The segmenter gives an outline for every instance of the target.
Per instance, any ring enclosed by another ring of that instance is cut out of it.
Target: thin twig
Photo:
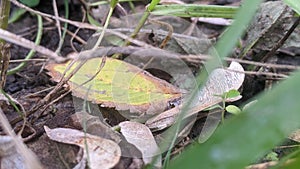
[[[16,135],[13,131],[13,130],[8,121],[1,108],[0,109],[0,122],[3,129],[12,139],[14,143],[16,148],[20,154],[21,154],[24,159],[24,163],[25,161],[26,168],[30,168],[41,169],[43,168],[35,155],[29,150],[25,146],[22,142]]]
[[[43,25],[42,18],[41,16],[37,15],[38,24],[38,28],[37,35],[35,41],[35,45],[39,45],[41,41],[43,29]],[[18,72],[19,71],[24,68],[27,62],[23,62],[21,63],[17,66],[11,69],[6,73],[9,75],[11,75]],[[35,52],[32,48],[29,53],[26,56],[24,60],[27,60],[32,58],[35,53]]]
[[[48,60],[46,59],[40,59],[36,58],[38,59],[30,59],[24,60],[26,59],[18,59],[8,61],[11,63],[27,62],[34,62],[32,61],[44,62]]]
[[[75,32],[73,33],[75,34],[72,34],[70,41],[71,46],[74,51],[78,52],[76,48],[74,46],[73,41],[75,37],[78,41],[78,39],[76,37],[78,36],[76,36],[80,29],[81,28],[77,28]],[[82,6],[81,9],[81,10],[83,14],[82,20],[80,21],[84,22],[86,18],[86,12]],[[80,42],[85,45],[86,45],[86,44],[85,40],[84,43]]]
[[[30,49],[32,49],[44,55],[45,55],[58,62],[62,62],[66,60],[66,59],[58,55],[54,52],[42,46],[36,45],[31,41],[19,36],[5,30],[1,29],[0,30],[0,38],[4,39],[5,40],[23,47]]]
[[[56,18],[57,19],[55,19],[58,32],[60,38],[62,35],[60,27],[61,28],[60,22],[58,18],[59,16],[57,8],[56,0],[52,0],[52,4],[54,12],[54,14]]]

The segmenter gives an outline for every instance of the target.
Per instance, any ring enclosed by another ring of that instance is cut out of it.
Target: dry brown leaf
[[[224,93],[234,89],[236,90],[239,89],[243,82],[245,76],[243,67],[237,62],[232,62],[228,70],[224,69],[217,69],[211,72],[210,76],[209,76],[207,81],[203,88],[197,93],[196,98],[194,102],[191,106],[192,106],[185,116],[186,117],[193,115],[201,111],[222,101],[222,98],[217,95],[221,95]],[[150,129],[155,131],[157,130],[161,130],[171,125],[175,122],[176,118],[182,107],[176,107],[147,120],[146,124]]]
[[[51,129],[46,126],[44,126],[45,131],[50,139],[56,141],[63,143],[76,145],[84,149],[85,149],[82,162],[86,160],[90,162],[88,164],[91,169],[108,169],[113,167],[119,162],[121,154],[121,150],[119,146],[113,141],[96,136],[85,133],[77,130],[64,128],[59,128]],[[82,165],[82,163],[79,164]]]
[[[121,122],[119,125],[121,129],[121,132],[127,141],[135,146],[136,146],[136,148],[140,150],[142,154],[144,163],[146,164],[150,164],[153,160],[156,160],[154,164],[157,167],[161,167],[161,159],[160,150],[149,128],[143,124],[137,122],[125,121],[126,122]]]
[[[86,112],[82,111],[78,112],[74,113],[76,114],[71,115],[71,121],[73,124],[73,125],[79,127],[77,128],[82,128],[83,123],[86,127],[86,132],[93,135],[98,136],[102,138],[108,139],[113,141],[119,144],[121,141],[121,139],[118,132],[112,130],[110,126],[108,125],[97,116],[93,116]]]

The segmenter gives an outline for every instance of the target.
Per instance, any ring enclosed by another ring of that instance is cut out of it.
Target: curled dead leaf
[[[157,167],[161,167],[161,159],[160,150],[149,128],[143,124],[137,122],[125,121],[126,122],[121,122],[119,125],[121,129],[122,134],[129,143],[133,144],[136,148],[140,150],[142,154],[143,160],[145,164],[149,164],[154,160],[156,160],[154,164]]]

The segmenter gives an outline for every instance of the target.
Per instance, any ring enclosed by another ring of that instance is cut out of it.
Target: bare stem
[[[4,86],[6,77],[6,71],[8,67],[9,57],[10,59],[9,52],[10,54],[9,50],[11,50],[7,47],[5,40],[1,39],[0,40],[0,60],[2,63],[2,64],[0,63],[1,73],[1,77],[0,86],[1,90]],[[8,0],[1,0],[0,3],[0,28],[3,29],[7,29],[8,25],[8,21],[10,10],[10,1]],[[7,65],[4,65],[4,60],[6,64],[7,62]],[[5,68],[6,70],[4,70]]]

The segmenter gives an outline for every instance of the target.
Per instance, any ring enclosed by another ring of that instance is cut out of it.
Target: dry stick
[[[0,64],[1,70],[0,89],[3,89],[6,81],[6,76],[9,62],[10,58],[10,45],[8,45],[4,39],[0,39],[0,61],[2,61]],[[10,10],[10,4],[9,0],[1,0],[0,5],[0,28],[6,30],[8,26],[8,21]]]
[[[62,62],[66,60],[66,59],[58,55],[54,52],[42,46],[41,46],[35,44],[31,41],[14,34],[2,29],[0,29],[0,38],[4,39],[5,40],[18,45],[29,49],[33,49],[38,52],[44,55],[48,56],[52,59],[58,62]]]
[[[100,66],[96,73],[88,80],[79,85],[73,89],[71,90],[75,90],[79,88],[80,87],[81,87],[89,82],[95,78],[100,72],[105,65],[106,61],[106,58],[108,57],[104,56],[103,55],[102,60]],[[57,98],[53,100],[44,107],[42,108],[40,116],[50,105],[51,105],[58,101],[64,97],[72,91],[70,90],[66,92],[61,95]],[[78,68],[80,69],[82,65],[80,65],[76,67],[76,68],[80,67]],[[38,115],[37,119],[39,117]],[[78,70],[75,72],[76,73]],[[73,75],[70,77],[71,78]]]
[[[153,24],[160,24],[158,25],[167,27],[168,31],[168,34],[164,39],[160,45],[159,48],[162,49],[166,46],[168,42],[171,38],[174,31],[172,26],[169,24],[168,23],[156,20],[153,20],[149,19],[149,22]],[[144,69],[154,60],[154,56],[153,55],[145,65],[144,65],[142,69]]]
[[[44,92],[48,91],[52,89],[54,89],[54,87],[50,87],[36,92],[35,93],[31,93],[25,96],[25,98],[28,98],[36,96],[41,93]]]
[[[1,77],[0,84],[0,88],[3,89],[3,86],[4,88],[6,82],[7,72],[8,68],[11,55],[10,50],[10,44],[5,43],[4,45],[4,43],[0,43],[0,52],[2,57],[1,68],[0,79]]]
[[[168,30],[168,34],[167,35],[164,39],[162,43],[160,44],[159,48],[163,49],[171,38],[174,31],[173,27],[168,23],[164,22],[158,20],[148,19],[150,23],[155,24],[157,24],[161,26],[165,26]]]
[[[281,69],[285,69],[296,70],[300,69],[300,67],[299,66],[287,65],[281,64],[263,63],[254,61],[250,61],[241,59],[233,58],[225,58],[226,61],[234,61],[245,64],[260,66],[265,67],[269,67]],[[190,62],[199,63],[199,60],[205,60],[210,59],[210,56],[206,55],[180,55],[179,57],[184,60]]]
[[[131,54],[135,52],[140,50],[144,50],[145,48],[129,46],[127,47],[118,47],[100,48],[94,51],[90,50],[85,51],[81,52],[81,56],[82,55],[79,59],[89,59],[104,55],[112,55],[116,53],[127,54]],[[180,55],[169,52],[166,52],[163,50],[157,48],[152,50],[157,50],[165,53],[164,56],[165,57],[172,59],[176,59],[176,57],[189,62],[193,62],[199,64],[202,60],[206,60],[211,58],[207,55]],[[268,67],[283,69],[288,69],[293,70],[300,69],[300,67],[296,66],[288,65],[275,64],[263,63],[238,59],[229,58],[225,58],[226,61],[235,61],[241,63],[255,65],[261,66]],[[287,78],[287,75],[283,74],[265,72],[245,71],[246,74],[255,75],[271,75],[283,78]]]
[[[252,71],[248,71],[240,72],[242,71],[233,70],[226,68],[223,69],[233,72],[244,73],[250,75],[258,75],[256,76],[262,75],[271,76],[275,76],[283,78],[286,78],[290,76],[287,75],[278,73],[266,72],[260,72]]]
[[[134,30],[132,29],[122,28],[119,28],[115,29],[108,29],[106,30],[107,32],[117,36],[139,46],[141,46],[151,48],[156,48],[152,46],[147,44],[147,43],[137,40],[119,32],[117,31],[121,31],[134,32]],[[100,28],[87,23],[78,22],[69,20],[64,18],[58,17],[57,19],[61,20],[60,21],[68,23],[79,28],[83,29],[100,30],[102,29]],[[37,11],[36,11],[22,4],[15,0],[11,0],[15,5],[28,11],[47,18],[55,19],[57,18],[51,15]],[[153,30],[146,30],[142,29],[139,31],[144,32],[152,33],[150,32]],[[189,37],[187,36],[186,36],[174,33],[174,35],[178,35],[180,37]],[[158,31],[158,33],[166,34],[168,34],[163,31]]]
[[[53,19],[55,20],[56,18],[61,21],[64,22],[68,23],[72,25],[82,29],[101,30],[99,27],[91,25],[91,24],[74,21],[69,20],[64,18],[59,17],[55,17],[49,14],[44,13],[42,12],[36,11],[22,4],[15,0],[11,0],[15,5],[28,11],[44,17]],[[107,29],[106,32],[113,34],[122,38],[125,39],[131,43],[136,44],[136,45],[151,48],[155,48],[152,46],[147,44],[147,43],[140,41],[137,40],[119,32],[118,31],[117,33],[118,29],[114,30],[115,29]]]
[[[70,41],[71,46],[74,51],[78,52],[74,46],[73,43],[74,38],[78,37],[76,36],[80,29],[81,28],[77,28],[75,32],[73,33],[75,34],[72,34]],[[86,18],[86,12],[81,6],[81,10],[83,14],[83,16],[81,21],[84,22]],[[81,42],[81,43],[86,45],[87,44],[84,40],[84,43]]]
[[[9,63],[13,63],[26,62],[34,62],[32,61],[44,62],[48,60],[46,59],[30,59],[26,60],[22,59],[16,59],[14,60],[10,60]]]
[[[82,55],[80,59],[90,59],[95,58],[99,56],[106,55],[112,55],[116,53],[129,54],[131,54],[138,51],[148,49],[146,48],[130,46],[126,47],[106,47],[100,48],[94,51],[88,50],[81,52],[80,55]],[[208,55],[180,55],[175,53],[167,52],[158,48],[153,48],[153,50],[161,51],[156,53],[164,52],[164,57],[171,58],[169,59],[174,59],[178,58],[188,62],[197,63],[197,64],[201,62],[202,60],[206,60],[212,58]],[[255,65],[264,67],[268,67],[280,69],[298,70],[300,67],[298,66],[279,64],[264,63],[253,61],[251,61],[233,58],[225,58],[226,61],[233,61],[238,62],[244,64]]]
[[[73,43],[74,38],[75,39],[79,42],[84,45],[88,43],[83,39],[77,35],[78,31],[76,29],[75,33],[72,32],[68,30],[65,31],[71,36],[70,42],[72,40]],[[60,28],[63,30],[65,30],[65,28],[63,27]],[[72,43],[71,43],[72,46],[74,47]]]
[[[63,36],[62,35],[60,27],[61,28],[60,22],[58,18],[59,16],[57,8],[56,0],[52,0],[53,3],[52,4],[54,12],[55,18],[56,16],[55,22],[56,20],[56,24],[58,31],[59,37]]]
[[[16,135],[8,122],[8,121],[1,108],[0,109],[0,122],[3,129],[12,139],[14,143],[16,148],[20,154],[21,154],[24,159],[24,160],[26,167],[27,168],[42,169],[42,167],[36,156],[29,150],[25,146],[21,141]]]
[[[42,108],[42,111],[40,112],[44,112],[46,108],[47,108],[52,104],[59,100],[71,92],[69,91],[57,97],[57,93],[61,88],[62,90],[63,85],[67,83],[78,70],[86,63],[87,59],[82,60],[81,59],[79,64],[65,77],[67,71],[73,66],[76,61],[76,59],[69,64],[63,74],[61,79],[52,91],[45,96],[40,102],[29,111],[27,115],[30,115],[37,111],[37,110]],[[101,62],[100,69],[96,72],[97,73],[88,80],[77,87],[76,89],[87,83],[92,80],[97,76],[104,66],[106,61],[106,56],[101,57],[103,58]],[[49,103],[49,101],[53,99],[54,97],[55,99]],[[14,122],[17,121],[16,119]]]
[[[62,78],[61,80],[50,93],[46,96],[34,107],[29,111],[29,114],[31,114],[36,111],[44,105],[50,100],[51,100],[54,95],[55,97],[56,92],[60,90],[65,83],[75,74],[86,61],[82,60],[78,66],[73,70],[72,71],[66,78]],[[80,23],[71,21],[58,17],[54,17],[51,15],[36,11],[20,3],[15,0],[11,0],[14,4],[31,12],[38,14],[42,16],[47,17],[54,19],[59,19],[59,20],[80,26],[84,25],[90,28],[98,30],[100,28],[89,25]],[[68,66],[69,67],[74,64],[74,61]],[[65,70],[64,74],[64,76],[66,72]]]
[[[38,27],[37,25],[31,25],[33,26],[25,27],[13,33],[16,34],[22,37],[33,34],[35,31],[36,33],[36,31]],[[43,27],[51,26],[52,23],[50,22],[43,22]],[[51,21],[53,22],[52,19]]]
[[[53,19],[55,20],[56,18],[61,21],[64,22],[68,23],[79,28],[84,29],[98,30],[100,29],[101,31],[101,28],[94,26],[90,24],[79,22],[73,21],[59,17],[55,17],[49,14],[44,13],[37,11],[34,10],[22,4],[15,0],[11,0],[15,5],[28,11],[44,17]],[[147,44],[147,43],[140,41],[137,40],[126,35],[116,31],[112,29],[107,29],[106,32],[113,34],[122,38],[125,39],[131,43],[136,44],[136,45],[151,48],[155,48],[152,46]]]
[[[76,35],[77,33],[78,32],[73,33],[67,29],[66,30],[66,31],[72,38],[77,40],[79,42],[83,44],[87,44],[85,43],[87,42],[80,37]],[[55,22],[51,19],[47,18],[44,19],[48,21],[47,23],[51,24]],[[65,29],[62,25],[61,28],[64,32],[65,30]],[[46,30],[47,30],[47,28],[43,28]],[[71,44],[72,46],[72,43]]]
[[[198,22],[198,18],[191,18],[192,22],[189,26],[183,33],[184,34],[189,36],[192,35],[193,32]]]
[[[76,72],[80,69],[82,65],[86,63],[87,60],[81,60],[79,64],[70,72],[70,74],[65,77],[66,73],[71,67],[75,62],[74,59],[67,67],[63,74],[62,78],[61,79],[52,91],[46,95],[43,99],[38,102],[36,106],[33,107],[28,113],[28,115],[32,114],[39,109],[48,103],[51,99],[56,97],[57,93],[61,88],[62,90],[63,85],[67,83]]]
[[[63,22],[65,22],[73,25],[77,27],[84,28],[88,29],[97,30],[100,28],[86,23],[84,23],[73,21],[63,18],[59,17],[55,17],[55,16],[38,11],[32,9],[20,3],[16,0],[9,0],[17,6],[26,10],[35,14],[40,15],[44,17],[50,18],[54,20],[58,19],[59,20]]]
[[[58,154],[58,157],[65,167],[67,169],[71,169],[71,168],[67,162],[66,163],[65,157],[62,153],[60,148],[58,147],[58,143],[57,142],[53,142],[55,146],[56,150]]]

